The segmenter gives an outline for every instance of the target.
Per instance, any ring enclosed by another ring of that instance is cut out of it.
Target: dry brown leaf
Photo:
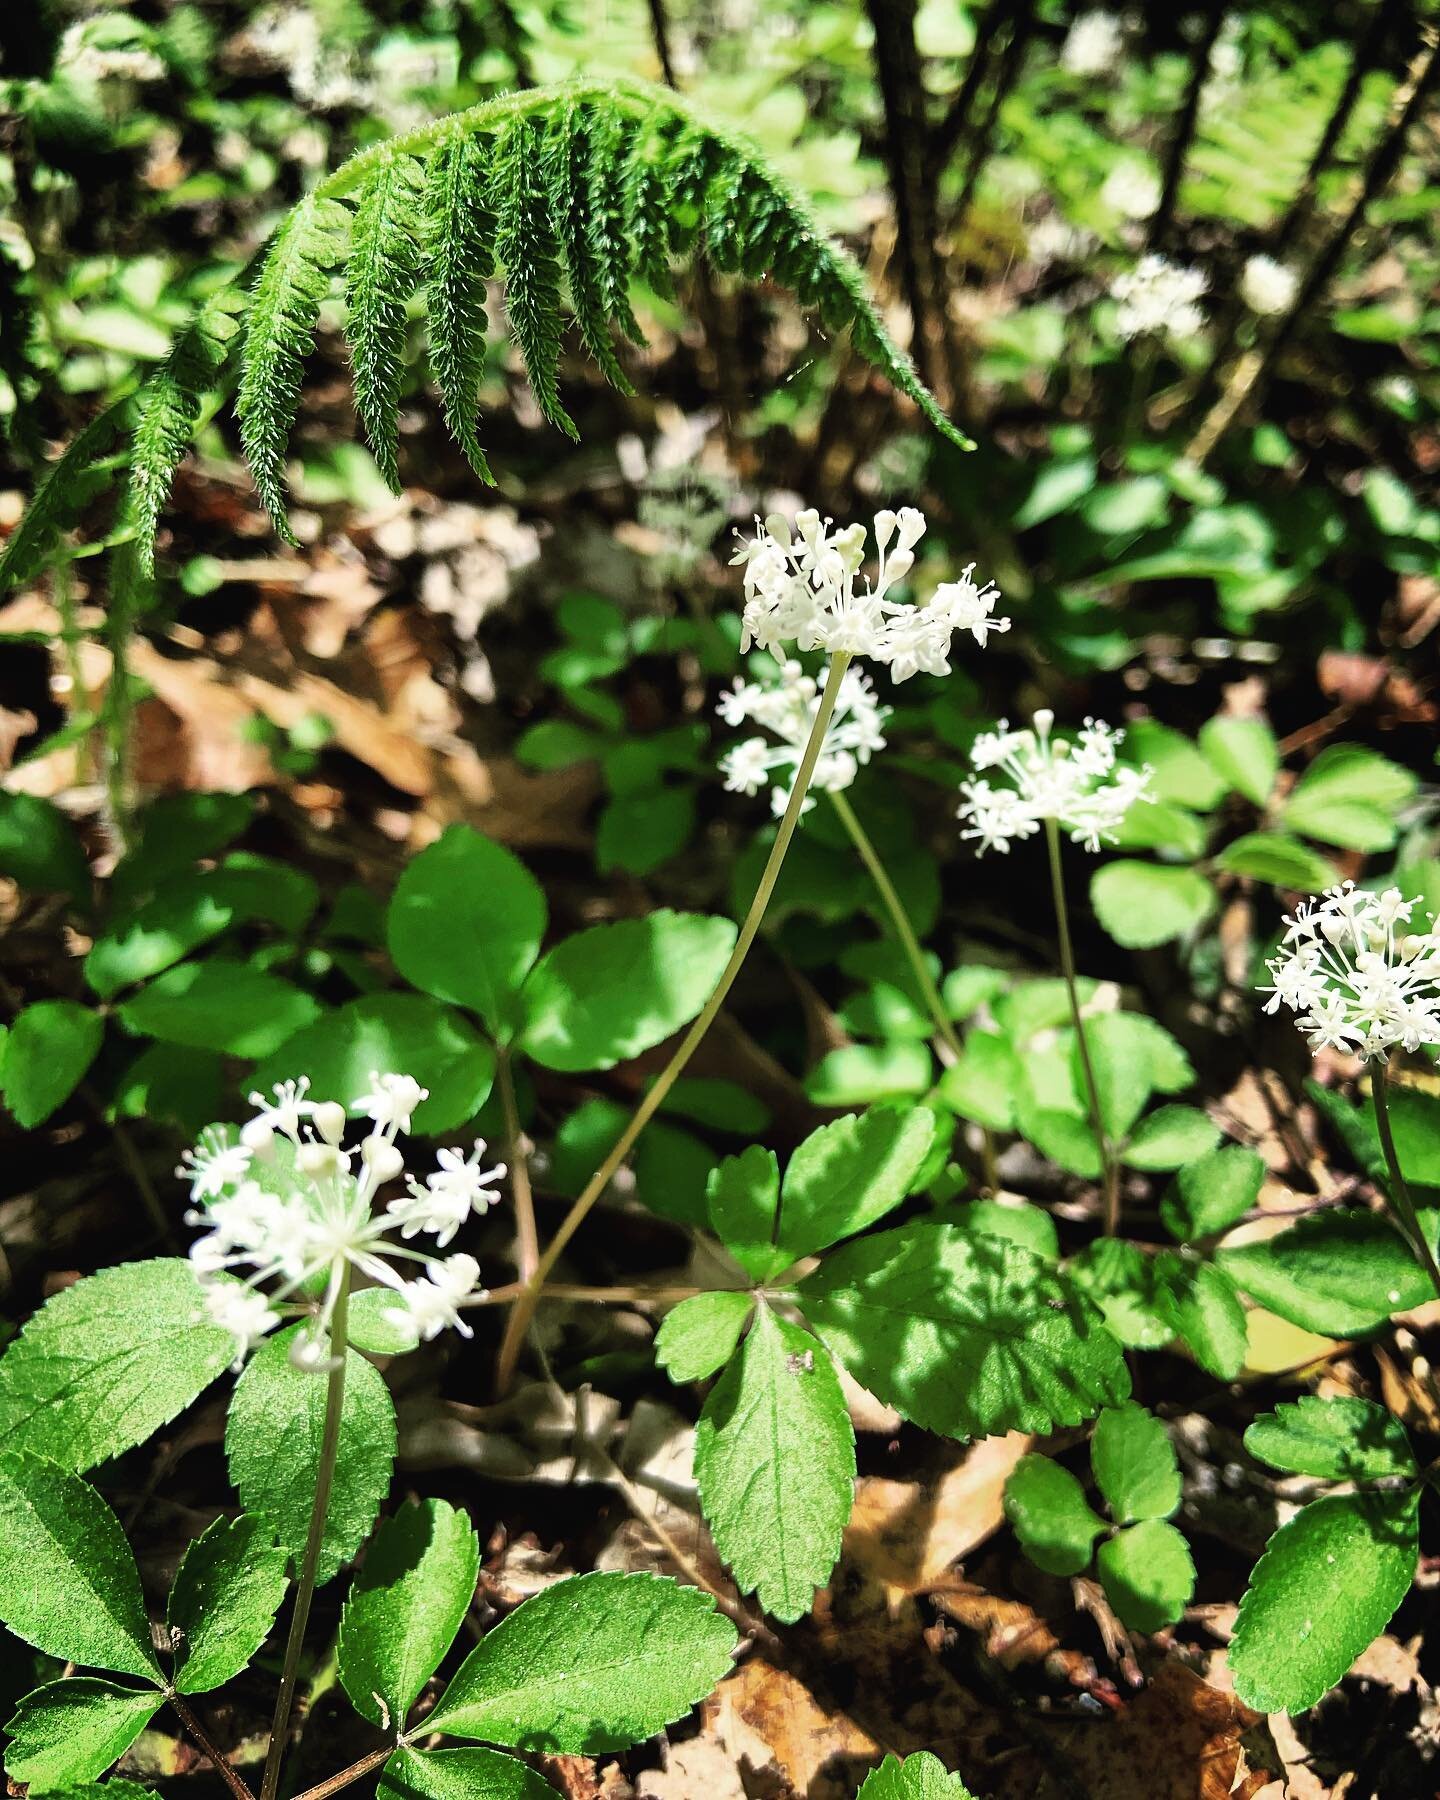
[[[794,1675],[754,1655],[728,1679],[705,1709],[705,1729],[714,1731],[727,1747],[743,1778],[745,1794],[776,1800],[851,1800],[869,1768],[881,1759],[882,1747],[843,1712],[827,1707]]]
[[[1002,1524],[1004,1481],[1034,1440],[1019,1432],[976,1442],[935,1484],[923,1485],[877,1477],[861,1478],[842,1550],[842,1560],[885,1588],[889,1604],[932,1587],[953,1564],[970,1553]]]

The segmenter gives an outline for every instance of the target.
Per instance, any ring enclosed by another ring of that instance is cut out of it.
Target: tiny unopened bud
[[[336,1170],[340,1160],[334,1146],[323,1142],[311,1141],[303,1144],[298,1149],[296,1158],[298,1166],[307,1174],[318,1176],[330,1174]]]
[[[338,1146],[344,1135],[348,1117],[345,1107],[337,1102],[323,1102],[317,1104],[312,1115],[313,1124],[323,1139],[332,1146]]]
[[[372,1136],[363,1141],[361,1148],[362,1159],[371,1170],[379,1183],[389,1182],[402,1172],[404,1165],[403,1155],[396,1146],[382,1138]]]
[[[267,1161],[273,1157],[275,1136],[273,1128],[265,1118],[256,1118],[246,1122],[240,1133],[241,1142],[258,1160]]]

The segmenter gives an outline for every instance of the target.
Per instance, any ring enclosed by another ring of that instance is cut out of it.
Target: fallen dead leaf
[[[742,1665],[723,1685],[706,1707],[704,1729],[712,1730],[726,1746],[741,1777],[745,1795],[769,1800],[851,1800],[869,1768],[881,1759],[882,1747],[842,1711],[825,1706],[796,1676],[755,1655]]]

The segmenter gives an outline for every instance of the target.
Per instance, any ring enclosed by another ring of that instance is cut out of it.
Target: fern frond
[[[687,123],[675,137],[662,169],[670,218],[668,244],[671,255],[686,254],[696,241],[703,219],[707,195],[724,153],[714,134],[697,125]]]
[[[128,524],[135,534],[139,572],[145,579],[154,575],[154,545],[160,514],[169,497],[176,470],[192,440],[205,397],[217,387],[239,328],[237,316],[244,308],[244,295],[228,288],[210,300],[176,341],[166,361],[146,379],[136,395],[126,512]]]
[[[453,132],[438,145],[427,164],[424,201],[428,330],[431,364],[440,389],[445,422],[475,473],[489,485],[494,480],[478,437],[479,388],[483,377],[486,328],[486,283],[495,271],[493,248],[496,225],[489,185],[492,139]]]
[[[568,276],[571,305],[584,344],[611,384],[625,394],[634,393],[611,343],[600,272],[589,228],[592,215],[589,181],[594,121],[591,109],[581,102],[562,107],[547,133],[544,155],[546,180],[550,190],[552,210]]]
[[[237,404],[242,442],[259,493],[279,533],[287,542],[295,542],[285,513],[284,464],[289,436],[297,413],[304,362],[311,348],[322,302],[330,288],[330,270],[340,259],[350,215],[335,201],[312,193],[298,203],[281,225],[255,284],[246,321],[241,378]]]
[[[543,416],[573,439],[578,440],[578,429],[559,401],[557,376],[561,339],[559,240],[550,210],[551,197],[541,164],[542,136],[532,118],[522,115],[506,127],[495,152],[494,175],[497,206],[497,256],[506,273],[506,306],[514,337],[522,352],[530,385]]]
[[[347,331],[352,353],[356,406],[383,478],[394,493],[401,491],[398,464],[398,413],[403,367],[407,304],[418,283],[421,269],[420,218],[421,166],[411,155],[397,155],[380,163],[360,193],[354,218],[349,259],[346,266]]]
[[[606,319],[618,325],[631,342],[643,346],[646,341],[630,305],[628,289],[635,252],[627,234],[626,167],[631,146],[639,131],[636,122],[626,114],[613,109],[598,109],[591,125],[586,181],[588,201],[587,234],[600,302]]]
[[[110,404],[84,427],[41,479],[29,505],[7,541],[0,562],[0,595],[31,579],[44,567],[45,559],[62,533],[72,527],[83,509],[106,485],[107,471],[101,465],[113,449],[131,412],[134,396],[127,394]]]

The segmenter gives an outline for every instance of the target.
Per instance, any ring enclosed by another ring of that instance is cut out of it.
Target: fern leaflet
[[[237,407],[244,449],[261,497],[279,533],[287,542],[295,542],[285,514],[283,476],[288,439],[298,408],[304,361],[311,348],[322,302],[329,289],[329,269],[340,257],[350,215],[335,201],[312,193],[299,202],[281,225],[256,282],[249,310]]]
[[[478,477],[493,485],[493,478],[478,436],[479,388],[483,376],[486,329],[486,282],[494,273],[495,218],[488,189],[492,139],[455,132],[444,138],[429,159],[424,200],[428,327],[431,365],[441,392],[445,422]]]
[[[72,527],[84,506],[104,488],[106,477],[102,461],[116,444],[132,411],[133,396],[127,393],[94,417],[47,470],[0,557],[0,595],[33,578],[41,569],[60,534]]]
[[[514,337],[521,350],[531,388],[544,417],[576,441],[579,431],[559,400],[557,376],[561,342],[559,238],[550,212],[551,196],[541,163],[541,133],[531,118],[523,116],[513,121],[502,135],[494,158],[497,205],[497,255],[506,273],[506,306]]]
[[[354,219],[350,254],[346,269],[347,331],[352,351],[356,404],[380,472],[393,492],[401,490],[397,457],[399,405],[408,301],[418,282],[421,262],[419,237],[420,165],[411,155],[397,155],[380,163],[361,192]]]
[[[607,320],[616,324],[633,343],[643,346],[645,339],[631,308],[628,291],[634,253],[627,234],[625,179],[627,157],[638,132],[637,123],[626,114],[600,109],[592,121],[586,175],[588,212],[586,227],[600,304]]]
[[[634,391],[619,363],[610,339],[604,291],[589,228],[592,213],[589,173],[593,143],[593,117],[590,107],[577,103],[563,108],[551,125],[546,142],[545,165],[553,212],[568,274],[571,304],[584,344],[608,380],[626,395]]]

